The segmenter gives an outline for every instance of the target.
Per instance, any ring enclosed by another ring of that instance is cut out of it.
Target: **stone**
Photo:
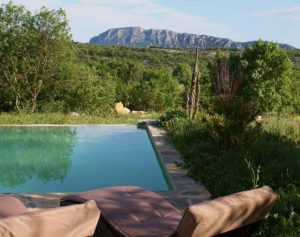
[[[130,110],[128,108],[124,107],[123,103],[121,102],[117,102],[119,103],[116,103],[114,107],[114,111],[118,114],[129,114],[130,112]]]
[[[130,113],[135,114],[141,115],[145,115],[148,113],[144,111],[133,111]]]
[[[262,116],[260,115],[256,116],[255,119],[256,123],[261,124],[263,121]]]
[[[69,115],[72,117],[79,117],[81,115],[79,113],[75,112],[71,112]]]
[[[123,112],[125,114],[130,114],[130,110],[128,108],[124,107]]]
[[[118,114],[122,113],[124,109],[124,106],[122,102],[117,102],[119,103],[116,103],[114,107],[114,111]]]

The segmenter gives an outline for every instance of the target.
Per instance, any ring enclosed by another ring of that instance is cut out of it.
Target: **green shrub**
[[[166,127],[170,125],[170,123],[171,123],[178,120],[182,119],[186,119],[187,117],[186,112],[178,110],[169,110],[159,117],[159,122],[162,126],[166,126]]]

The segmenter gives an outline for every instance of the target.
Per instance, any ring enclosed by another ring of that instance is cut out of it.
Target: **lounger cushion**
[[[129,186],[127,187],[116,187],[91,191],[64,197],[63,201],[83,202],[87,200],[95,200],[102,213],[102,217],[108,222],[119,235],[129,237],[167,237],[172,235],[175,231],[182,217],[182,214],[162,197],[152,192],[147,191],[141,188]]]
[[[0,218],[7,217],[20,214],[27,212],[27,210],[25,206],[21,201],[14,197],[8,196],[0,195]]]
[[[84,204],[65,207],[46,209],[38,211],[31,211],[20,215],[3,218],[0,219],[0,236],[3,237],[85,237],[93,235],[100,216],[100,212],[93,200]]]
[[[228,232],[246,225],[251,224],[266,218],[276,202],[277,196],[270,187],[264,187],[259,189],[237,193],[232,195],[201,203],[197,205],[191,206],[187,209],[181,222],[178,228],[176,237],[209,237]]]

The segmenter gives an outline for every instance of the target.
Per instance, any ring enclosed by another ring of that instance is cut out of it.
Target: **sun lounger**
[[[0,196],[0,237],[84,237],[93,236],[100,216],[100,212],[95,202],[93,201],[89,201],[83,204],[56,208],[42,209],[35,211],[30,211],[16,198],[8,196]]]
[[[277,195],[269,187],[265,187],[257,189],[234,194],[188,207],[183,215],[180,211],[159,195],[141,188],[128,186],[130,187],[117,187],[102,189],[65,196],[61,201],[61,205],[68,205],[78,203],[83,203],[89,200],[95,200],[101,212],[101,221],[111,230],[111,234],[106,236],[133,237],[200,237],[223,236],[249,236],[248,232],[253,229],[248,227],[266,218],[269,214],[277,199]],[[233,233],[239,233],[242,235],[236,235]]]

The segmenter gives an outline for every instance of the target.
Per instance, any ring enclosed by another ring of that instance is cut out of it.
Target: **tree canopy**
[[[102,113],[111,111],[115,103],[120,101],[132,110],[150,110],[163,111],[173,109],[180,109],[186,105],[186,98],[192,75],[192,69],[194,62],[194,52],[190,50],[177,50],[150,48],[133,48],[110,46],[98,46],[73,42],[65,12],[61,9],[53,10],[42,8],[34,14],[21,6],[17,6],[10,2],[0,6],[0,111],[11,112],[71,112]],[[281,50],[277,44],[260,41],[252,47],[243,51],[219,50],[225,55],[233,54],[242,56],[244,75],[243,94],[247,101],[253,101],[257,106],[258,111],[299,111],[300,105],[300,54],[298,50],[288,51]],[[199,64],[199,69],[201,73],[201,90],[200,105],[203,109],[208,111],[212,108],[214,96],[214,78],[210,72],[209,63],[214,61],[215,51],[211,50],[200,51]]]
[[[280,48],[278,44],[268,42],[258,41],[256,45],[248,48],[243,54],[243,58],[246,64],[245,72],[246,76],[245,85],[242,92],[251,100],[256,101],[258,112],[265,112],[274,110],[278,112],[291,105],[292,99],[292,64],[286,52]]]

